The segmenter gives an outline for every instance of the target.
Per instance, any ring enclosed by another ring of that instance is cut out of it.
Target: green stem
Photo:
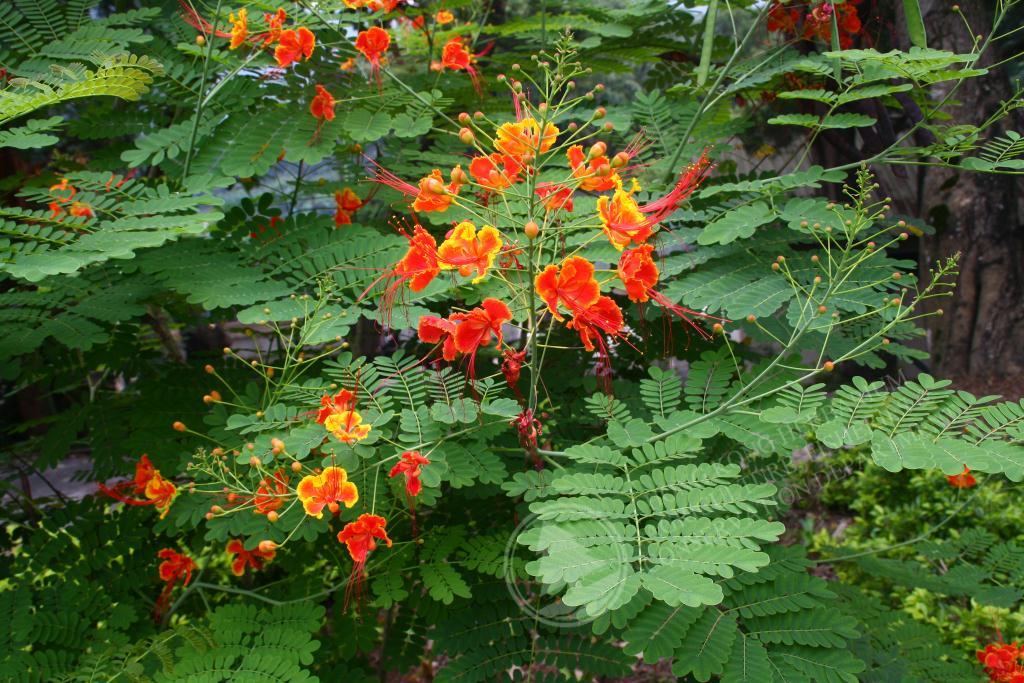
[[[209,69],[210,60],[216,38],[217,25],[219,21],[221,7],[223,0],[218,0],[210,33],[207,43],[207,49],[205,54],[193,124],[183,166],[182,182],[188,178],[189,171],[202,114],[205,103],[204,93]]]

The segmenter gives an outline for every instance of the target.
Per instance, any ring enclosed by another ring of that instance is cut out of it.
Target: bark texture
[[[917,208],[937,229],[937,234],[923,239],[920,260],[923,278],[935,261],[960,252],[960,271],[954,296],[939,303],[945,314],[930,323],[930,341],[935,373],[954,378],[975,389],[1020,395],[1021,387],[1012,385],[1024,382],[1024,227],[1020,202],[1021,182],[1014,176],[927,170],[920,186],[923,191]],[[985,76],[967,81],[953,95],[961,104],[953,113],[957,123],[980,123],[1012,94],[1004,67],[998,67]],[[934,2],[925,15],[930,46],[960,53],[971,52],[971,40],[961,19],[944,3]],[[973,30],[981,34],[991,30],[992,8],[983,0],[963,0],[959,4]],[[1020,120],[1007,125],[1021,131]],[[989,56],[982,65],[995,61]]]

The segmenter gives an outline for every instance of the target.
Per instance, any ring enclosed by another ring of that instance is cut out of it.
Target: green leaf
[[[723,594],[721,587],[710,578],[687,570],[678,569],[669,565],[658,565],[647,571],[643,576],[643,585],[654,597],[671,606],[685,605],[691,607],[697,607],[703,605],[714,605],[722,602]]]
[[[756,228],[772,221],[775,217],[775,213],[766,203],[758,201],[751,204],[741,206],[730,210],[705,227],[698,239],[698,243],[702,245],[719,244],[727,244],[739,238],[747,238],[753,235]]]
[[[920,5],[918,0],[903,0],[903,8],[907,26],[907,31],[912,45],[922,48],[927,48],[927,38],[925,25]]]

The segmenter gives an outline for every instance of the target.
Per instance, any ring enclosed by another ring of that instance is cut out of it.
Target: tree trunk
[[[928,170],[921,185],[924,189],[920,209],[937,231],[935,235],[922,239],[920,265],[923,279],[936,261],[960,252],[960,272],[953,295],[935,305],[943,309],[944,316],[931,319],[929,334],[936,375],[953,378],[978,391],[1020,395],[1024,368],[1024,228],[1018,200],[1019,181],[1013,176]],[[1012,94],[1004,67],[998,67],[986,76],[966,81],[953,96],[962,104],[953,111],[954,123],[979,124]],[[925,14],[929,46],[959,53],[970,53],[973,45],[962,20],[944,3],[936,2]],[[986,0],[963,0],[958,4],[973,30],[982,33],[991,30],[991,10]],[[947,92],[952,83],[936,85],[939,98]],[[991,55],[984,58],[982,65],[995,61]]]

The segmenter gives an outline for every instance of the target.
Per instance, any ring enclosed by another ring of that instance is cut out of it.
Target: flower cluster
[[[195,562],[189,557],[170,548],[165,548],[157,552],[157,557],[162,560],[158,567],[158,575],[165,585],[154,606],[154,616],[158,617],[167,609],[170,596],[176,584],[180,581],[185,588],[190,582],[192,577],[192,573],[196,568]]]
[[[231,571],[236,576],[244,575],[246,568],[250,567],[255,571],[262,569],[264,565],[275,557],[276,548],[269,548],[265,550],[259,547],[250,550],[246,550],[242,541],[238,539],[231,539],[226,546],[225,551],[231,558]]]
[[[994,683],[1024,683],[1024,650],[1015,642],[1010,644],[1004,643],[995,643],[987,645],[984,649],[976,652],[977,659],[983,666],[990,681]]]
[[[854,37],[861,32],[862,26],[856,5],[861,0],[847,0],[839,4],[825,1],[815,3],[806,14],[798,7],[783,0],[773,0],[767,19],[767,31],[781,33],[806,40],[819,40],[827,43],[831,41],[832,22],[835,17],[840,47],[845,50],[852,46]]]
[[[101,492],[114,499],[129,505],[138,506],[154,506],[160,513],[161,520],[166,516],[178,492],[177,488],[174,483],[164,478],[152,464],[147,454],[143,454],[136,465],[134,478],[109,487],[100,482],[99,487]]]
[[[962,489],[971,488],[975,486],[977,482],[974,476],[970,474],[970,469],[965,464],[963,472],[955,475],[947,475],[947,479],[950,485],[956,488]]]
[[[95,214],[88,204],[74,200],[77,191],[67,178],[62,178],[60,182],[51,186],[48,191],[54,200],[49,203],[48,207],[51,211],[50,218],[59,221],[65,212],[74,217],[94,218]]]
[[[308,28],[301,26],[291,29],[283,28],[288,16],[285,10],[280,8],[274,13],[265,13],[263,21],[265,28],[255,33],[251,31],[247,9],[243,8],[229,14],[230,31],[215,30],[214,26],[194,9],[190,3],[180,0],[184,20],[201,32],[200,37],[211,35],[229,39],[228,49],[234,50],[246,44],[260,48],[273,48],[273,56],[280,68],[286,68],[295,63],[309,60],[314,52],[316,42],[315,35]]]
[[[447,270],[478,284],[494,271],[509,286],[512,299],[523,299],[522,292],[500,275],[502,269],[521,269],[516,255],[522,253],[512,230],[500,230],[487,222],[492,207],[527,197],[532,202],[528,213],[542,218],[544,225],[553,230],[574,207],[576,193],[598,193],[594,215],[574,217],[572,227],[605,239],[622,254],[616,273],[630,300],[638,303],[653,302],[690,323],[700,334],[707,334],[690,319],[703,314],[676,305],[655,289],[660,273],[654,261],[655,249],[651,241],[665,220],[693,195],[712,167],[705,154],[680,173],[668,194],[644,204],[636,199],[642,188],[635,177],[623,177],[632,171],[631,163],[647,146],[641,135],[613,156],[604,142],[595,142],[585,149],[576,123],[570,124],[566,136],[550,119],[550,111],[544,104],[534,107],[512,87],[518,115],[515,120],[498,123],[488,131],[483,113],[460,115],[459,140],[474,147],[466,175],[460,164],[454,165],[447,183],[441,169],[435,169],[412,185],[379,166],[373,180],[404,194],[413,214],[443,213],[454,207],[479,217],[479,223],[464,219],[447,232],[442,243],[417,220],[411,233],[404,230],[409,249],[387,274],[392,281],[384,296],[384,308],[388,310],[402,284],[417,293]],[[581,255],[571,255],[558,262],[540,263],[533,257],[538,271],[532,279],[533,292],[556,321],[577,332],[586,351],[605,350],[604,337],[625,340],[624,314],[614,299],[601,291],[607,280],[599,281],[595,264]],[[492,296],[468,312],[455,312],[446,317],[422,316],[417,327],[421,342],[440,345],[443,358],[449,362],[466,353],[471,377],[476,349],[488,345],[493,335],[502,347],[501,325],[514,319],[508,305]],[[569,170],[561,179],[539,181],[540,171],[563,158]],[[536,220],[521,223],[522,234],[535,247],[545,239]],[[518,372],[505,375],[514,387]]]

